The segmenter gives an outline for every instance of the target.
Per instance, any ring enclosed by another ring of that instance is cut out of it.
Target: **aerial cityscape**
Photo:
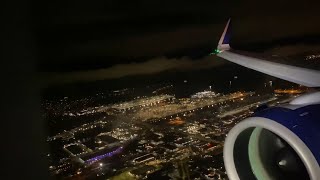
[[[2,179],[35,180],[158,180],[264,180],[269,179],[320,180],[320,22],[320,1],[271,0],[265,1],[224,1],[204,0],[200,1],[168,0],[155,1],[145,0],[44,1],[28,0],[19,2],[13,1],[4,4],[3,36],[1,40],[4,48],[2,59],[2,107],[1,115],[3,131],[1,145],[5,158]]]
[[[244,91],[232,90],[226,93],[214,91],[211,85],[201,91],[195,92],[186,97],[177,96],[174,92],[175,85],[166,83],[160,84],[151,88],[145,88],[145,95],[135,95],[135,88],[127,88],[98,93],[90,97],[75,99],[66,96],[57,100],[43,100],[44,116],[49,123],[50,134],[47,138],[50,150],[47,155],[50,163],[49,170],[52,176],[59,179],[170,179],[227,179],[223,163],[222,154],[224,140],[229,130],[236,124],[253,113],[258,109],[286,102],[307,89],[300,87],[285,89],[274,89],[272,81],[266,81],[265,86],[269,93],[262,93],[251,91]],[[122,99],[119,97],[131,97],[124,100],[111,102],[110,99]],[[187,84],[187,79],[182,82]]]

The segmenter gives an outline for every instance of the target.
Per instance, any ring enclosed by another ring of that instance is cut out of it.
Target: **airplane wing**
[[[272,76],[308,87],[320,87],[320,71],[308,69],[300,67],[274,62],[269,61],[248,55],[244,55],[236,51],[231,48],[229,43],[230,39],[230,23],[231,21],[230,18],[225,28],[221,37],[216,51],[218,56],[222,58],[232,62],[240,65]]]
[[[302,95],[287,103],[257,111],[250,117],[243,120],[235,125],[229,132],[225,140],[223,154],[225,168],[230,180],[249,179],[256,179],[260,180],[271,179],[307,179],[316,180],[320,179],[320,142],[319,124],[320,110],[320,92],[315,92]],[[229,20],[220,40],[215,53],[220,57],[240,65],[272,76],[309,87],[320,87],[320,71],[289,65],[267,60],[254,56],[249,53],[245,53],[232,49],[229,44],[230,36],[230,20]]]

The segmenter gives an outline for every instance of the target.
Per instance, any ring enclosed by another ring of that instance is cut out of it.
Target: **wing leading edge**
[[[258,58],[240,54],[236,52],[232,51],[232,50],[229,44],[230,36],[230,18],[224,30],[219,42],[217,49],[220,52],[216,55],[218,56],[232,62],[251,69],[288,81],[299,84],[309,87],[320,87],[320,71],[308,69],[300,67],[283,64],[269,61]]]

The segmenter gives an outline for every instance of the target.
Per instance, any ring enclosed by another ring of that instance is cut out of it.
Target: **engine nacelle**
[[[233,180],[240,179],[248,180],[253,179],[308,179],[316,180],[320,179],[320,96],[320,92],[303,95],[295,99],[288,104],[276,107],[267,108],[254,114],[254,116],[246,119],[237,124],[228,134],[224,146],[224,160],[225,166],[229,179]]]

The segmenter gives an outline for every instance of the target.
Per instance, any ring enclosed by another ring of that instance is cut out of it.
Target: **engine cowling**
[[[224,147],[224,160],[225,166],[229,179],[243,179],[247,180],[252,179],[311,179],[313,180],[320,179],[320,169],[319,165],[320,159],[320,92],[300,96],[288,104],[276,107],[268,108],[255,113],[253,117],[248,118],[238,123],[235,127],[231,129],[227,136]]]

